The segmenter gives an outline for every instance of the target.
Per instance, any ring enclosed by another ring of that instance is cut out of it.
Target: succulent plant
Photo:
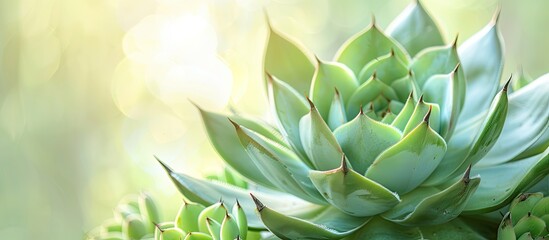
[[[91,231],[88,235],[88,239],[97,240],[126,240],[149,239],[155,231],[155,224],[160,221],[159,211],[155,202],[147,193],[142,193],[138,196],[134,195],[130,195],[121,200],[120,202],[114,210],[114,218],[107,220],[100,226]]]
[[[504,217],[498,229],[498,240],[532,239],[545,239],[549,238],[549,197],[544,197],[542,193],[525,193],[517,196],[512,202],[508,213]]]
[[[115,210],[115,218],[107,220],[102,225],[91,232],[89,239],[96,240],[211,240],[258,239],[260,235],[256,232],[251,232],[248,239],[248,232],[247,219],[245,213],[237,201],[231,210],[227,209],[226,205],[221,201],[207,207],[196,203],[184,201],[173,222],[159,222],[157,207],[150,196],[143,194],[137,198],[132,196],[128,197],[119,204]]]
[[[238,199],[247,213],[249,226],[254,229],[267,229],[282,239],[373,239],[380,238],[479,239],[495,236],[495,232],[485,234],[479,226],[494,223],[477,216],[503,208],[519,193],[534,185],[549,173],[549,74],[532,81],[523,76],[510,87],[510,80],[500,85],[504,58],[496,15],[486,27],[457,47],[457,38],[447,45],[438,27],[419,1],[414,2],[384,31],[374,23],[345,42],[332,61],[316,59],[303,48],[270,27],[264,63],[269,98],[278,125],[274,127],[260,120],[245,117],[240,114],[225,115],[199,109],[212,144],[227,164],[249,182],[247,188],[241,188],[215,181],[204,180],[177,173],[161,162],[178,189],[191,200],[205,205],[215,203],[220,196],[231,205]]]

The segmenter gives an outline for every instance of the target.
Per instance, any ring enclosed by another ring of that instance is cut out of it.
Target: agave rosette
[[[468,239],[483,238],[460,218],[464,215],[488,213],[504,207],[519,193],[538,182],[549,173],[548,145],[549,141],[549,74],[530,82],[521,78],[519,84],[500,84],[503,65],[502,41],[497,26],[497,15],[486,27],[457,47],[457,40],[446,44],[438,27],[420,3],[413,3],[384,31],[373,23],[342,45],[333,61],[318,60],[297,44],[271,29],[264,62],[270,102],[278,123],[277,128],[260,121],[235,114],[228,116],[200,109],[211,142],[227,164],[250,182],[248,189],[240,188],[176,173],[164,165],[179,190],[193,201],[212,205],[221,195],[229,204],[237,198],[248,212],[249,226],[256,229],[267,228],[279,237],[287,239],[335,239],[349,236],[364,239],[379,237],[421,237],[462,236]],[[259,212],[259,218],[250,211],[255,206]]]

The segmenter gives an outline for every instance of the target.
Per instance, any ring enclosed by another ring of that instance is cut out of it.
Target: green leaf
[[[388,210],[400,202],[398,195],[392,192],[383,186],[363,176],[347,166],[345,157],[343,157],[341,166],[337,169],[326,171],[310,171],[310,177],[314,185],[322,194],[327,201],[340,210],[350,215],[360,217],[373,216]]]
[[[396,116],[395,114],[390,111],[383,113],[385,114],[382,119],[381,122],[389,125],[395,120]],[[392,101],[391,103],[393,103]]]
[[[516,240],[516,236],[513,228],[513,224],[510,217],[510,213],[508,212],[503,218],[498,228],[498,240]]]
[[[520,89],[511,94],[509,98],[509,107],[506,120],[500,137],[487,155],[478,163],[484,165],[495,165],[507,162],[518,156],[522,158],[531,156],[539,153],[546,149],[549,142],[549,108],[549,74],[546,74],[527,86]],[[520,155],[529,149],[536,150],[521,156]]]
[[[405,76],[408,74],[408,69],[406,65],[396,56],[393,50],[388,54],[373,60],[365,66],[363,67],[358,76],[358,82],[363,83],[367,81],[375,72],[377,77],[377,78],[386,84],[390,84],[396,80]]]
[[[467,214],[476,214],[494,211],[506,205],[517,195],[521,192],[532,186],[549,174],[549,149],[546,149],[543,153],[524,159],[495,166],[480,167],[472,170],[472,174],[477,174],[482,176],[483,180],[477,191],[472,197],[468,203],[465,210]]]
[[[401,131],[404,131],[405,127],[413,113],[414,113],[415,105],[415,101],[413,98],[412,94],[410,94],[405,104],[399,113],[391,124],[393,126]]]
[[[253,199],[256,203],[256,207],[262,221],[268,229],[278,237],[282,239],[340,239],[350,234],[355,231],[367,222],[369,218],[365,218],[355,217],[345,214],[334,208],[327,208],[310,219],[302,219],[285,215],[266,206],[257,198],[251,193]]]
[[[347,122],[346,112],[345,111],[344,101],[339,93],[339,92],[336,88],[335,90],[335,94],[331,104],[329,113],[328,118],[328,126],[329,126],[331,130],[335,130],[337,128]]]
[[[490,107],[490,100],[496,95],[503,68],[503,51],[501,35],[497,29],[496,20],[493,20],[483,29],[474,35],[462,44],[458,50],[458,52],[465,75],[466,82],[466,89],[465,102],[459,120],[464,122],[478,114],[483,112]]]
[[[366,172],[365,176],[379,183],[392,191],[402,195],[414,189],[422,183],[433,172],[440,162],[446,151],[446,144],[443,138],[441,137],[433,130],[429,126],[428,120],[429,116],[426,116],[423,122],[400,141],[380,154]]]
[[[311,80],[314,72],[314,65],[312,59],[301,46],[283,36],[274,30],[269,25],[269,34],[266,51],[264,59],[264,68],[266,72],[280,79],[288,84],[300,93],[305,93],[309,92]]]
[[[238,225],[236,221],[231,215],[227,214],[223,220],[220,231],[220,240],[231,240],[238,239],[240,235],[240,230]]]
[[[371,61],[380,56],[388,54],[392,49],[402,62],[403,61],[406,65],[409,61],[409,57],[402,48],[393,40],[376,27],[374,21],[371,25],[361,32],[352,37],[345,43],[341,47],[336,54],[335,60],[344,64],[352,70],[356,76],[358,76],[363,67]]]
[[[312,102],[310,102],[311,109],[309,113],[302,118],[299,124],[301,141],[308,158],[310,159],[317,170],[329,170],[337,168],[339,165],[339,159],[342,153],[342,150],[327,124],[325,123]]]
[[[448,74],[452,72],[456,67],[459,63],[459,59],[458,54],[456,48],[455,42],[451,45],[446,46],[434,47],[430,48],[423,51],[414,58],[411,67],[412,72],[413,70],[414,78],[419,86],[422,90],[426,82],[431,76],[439,74]],[[464,76],[464,74],[460,72],[460,76]]]
[[[301,118],[309,112],[309,108],[305,98],[289,85],[279,80],[272,76],[268,75],[269,83],[269,94],[271,99],[271,103],[279,125],[282,132],[287,141],[304,161],[309,164],[302,145],[299,133],[299,122]]]
[[[219,239],[220,222],[222,221],[224,217],[227,213],[227,210],[225,205],[221,200],[205,208],[199,215],[198,219],[199,231],[205,233],[209,233],[214,236],[214,239]]]
[[[200,214],[205,208],[203,205],[195,203],[185,201],[179,210],[175,220],[175,226],[180,229],[186,232],[194,232],[199,231],[198,223],[197,220]]]
[[[184,240],[213,240],[213,239],[209,234],[198,232],[190,232],[185,236]]]
[[[247,239],[248,233],[248,222],[244,211],[240,205],[240,204],[237,200],[237,203],[233,206],[232,213],[237,223],[239,230],[241,239]]]
[[[460,116],[461,105],[460,104],[460,99],[462,99],[464,92],[460,91],[459,76],[459,64],[451,74],[435,75],[428,79],[423,89],[425,101],[437,104],[440,108],[441,114],[441,120],[440,133],[445,139],[449,139],[453,130],[457,124],[458,117]]]
[[[221,224],[217,221],[213,219],[209,218],[206,218],[204,222],[206,223],[208,232],[205,233],[208,233],[213,239],[214,240],[221,240],[220,238],[220,234]],[[164,240],[163,238],[162,240]]]
[[[237,199],[245,211],[249,227],[258,230],[265,228],[253,210],[255,205],[249,197],[250,192],[259,197],[265,202],[282,213],[294,216],[306,216],[316,212],[322,207],[302,200],[291,195],[285,193],[272,190],[266,191],[247,189],[240,188],[220,182],[206,180],[194,178],[187,175],[175,172],[164,163],[157,159],[166,171],[170,178],[182,195],[191,201],[205,205],[211,205],[218,202],[221,197],[226,205],[231,205],[235,204]]]
[[[332,97],[334,93],[335,88],[338,90],[344,102],[347,102],[353,92],[358,86],[358,84],[353,72],[346,66],[337,62],[325,62],[318,60],[318,66],[316,69],[313,79],[310,95],[311,100],[314,102],[317,109],[322,117],[327,120],[329,115]]]
[[[402,135],[397,129],[389,125],[384,124],[374,120],[367,116],[361,111],[358,116],[349,122],[343,125],[334,131],[334,135],[350,162],[353,170],[363,174],[374,161],[378,155],[399,141]]]
[[[258,168],[254,165],[246,152],[240,143],[232,125],[227,118],[228,116],[206,111],[198,108],[201,115],[211,143],[227,164],[243,176],[248,179],[254,182],[270,188],[275,188],[271,181],[261,174]],[[278,134],[274,129],[267,125],[255,120],[251,120],[237,116],[230,116],[234,121],[278,142],[283,143]]]
[[[320,204],[325,204],[322,197],[316,190],[308,176],[310,169],[306,164],[302,162],[294,152],[258,134],[235,123],[233,123],[242,144],[245,148],[250,157],[256,165],[261,173],[268,178],[280,189],[308,201]]]
[[[423,97],[421,97],[416,105],[414,110],[407,123],[403,131],[403,136],[407,135],[424,121],[424,117],[429,113],[429,119],[430,127],[436,131],[440,130],[440,110],[438,105],[431,104],[423,102]]]
[[[531,210],[531,214],[535,215],[536,216],[541,216],[548,215],[549,213],[549,197],[544,197],[537,202]]]
[[[438,27],[422,5],[420,1],[415,1],[411,4],[387,27],[387,33],[395,39],[407,49],[411,56],[415,55],[423,49],[433,46],[442,45],[444,44],[443,38]]]
[[[394,112],[398,113],[403,109],[404,105],[405,104],[397,100],[395,101],[390,101],[388,107],[385,111],[385,112],[389,112],[394,113]],[[396,119],[396,114],[394,114],[394,115]],[[393,120],[391,122],[395,120],[393,118]]]
[[[544,197],[543,193],[523,193],[518,195],[511,203],[509,208],[511,215],[511,219],[513,223],[517,223],[521,218],[528,215],[532,213],[534,206]]]
[[[408,226],[429,225],[433,225],[445,223],[459,216],[469,201],[472,195],[478,188],[480,181],[480,177],[470,178],[470,168],[468,168],[462,178],[447,188],[441,191],[435,188],[429,188],[417,189],[402,197],[402,202],[389,211],[381,215],[386,219],[399,224]]]
[[[347,118],[349,119],[355,117],[360,111],[362,106],[366,106],[371,102],[375,100],[381,95],[391,99],[398,99],[397,95],[391,87],[377,79],[376,75],[374,75],[368,80],[359,86],[354,92],[348,102],[347,107]]]
[[[519,156],[515,157],[515,159],[519,159],[531,156],[541,152],[549,147],[549,120],[548,122],[540,135],[534,143],[530,145],[530,147],[521,153]]]
[[[479,240],[494,239],[492,238],[487,238],[483,236],[473,229],[468,221],[457,218],[447,223],[439,225],[431,226],[424,226],[420,228],[424,239],[435,240],[445,240],[449,239],[458,240]],[[469,225],[465,223],[469,223]]]
[[[398,100],[403,103],[407,100],[411,93],[413,93],[417,96],[421,96],[421,91],[417,85],[417,84],[414,79],[411,71],[409,71],[407,75],[400,79],[398,79],[394,81],[390,84],[391,88],[394,90],[398,97]]]
[[[521,236],[528,233],[532,235],[532,237],[538,237],[545,229],[546,231],[546,225],[544,221],[540,218],[536,216],[532,215],[527,215],[518,220],[519,221],[514,224],[514,230],[516,235]]]
[[[458,175],[466,169],[470,165],[474,165],[485,156],[495,143],[502,131],[508,106],[507,93],[508,82],[493,100],[488,114],[474,140],[466,152],[464,151],[457,151],[452,147],[455,142],[453,138],[449,141],[447,154],[439,166],[426,182],[426,185],[434,185],[439,184]],[[462,157],[464,153],[466,153],[465,157]]]
[[[357,239],[380,240],[407,239],[424,239],[420,230],[416,227],[407,227],[396,224],[385,220],[379,217],[374,217],[365,225],[353,234],[346,239],[352,240]]]

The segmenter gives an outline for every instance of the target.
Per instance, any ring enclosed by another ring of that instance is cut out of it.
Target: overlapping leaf
[[[396,144],[381,153],[366,172],[365,176],[402,195],[418,187],[435,170],[446,152],[446,144],[440,136],[428,126],[429,112],[426,117],[427,119]]]
[[[340,48],[336,54],[335,60],[344,64],[347,66],[358,76],[363,67],[371,61],[376,58],[389,53],[392,50],[398,58],[406,64],[409,62],[409,57],[402,48],[402,47],[389,37],[385,35],[382,31],[375,26],[375,22],[373,22],[368,28],[352,37]]]
[[[253,212],[255,205],[249,197],[250,192],[259,197],[266,203],[281,212],[290,216],[306,216],[315,215],[321,207],[317,205],[304,201],[289,194],[277,191],[265,190],[253,190],[240,188],[220,182],[199,179],[175,172],[165,164],[159,160],[162,165],[177,188],[185,197],[192,201],[205,205],[210,205],[218,202],[220,198],[228,205],[233,205],[238,201],[246,211],[246,215],[248,219],[250,228],[255,229],[264,229],[264,225],[258,217]]]
[[[387,210],[393,207],[400,202],[398,195],[392,192],[383,186],[367,178],[348,167],[343,157],[341,166],[337,169],[326,171],[311,171],[310,177],[315,186],[325,199],[335,207],[349,215],[360,217],[374,216]]]
[[[302,93],[309,92],[311,80],[314,72],[314,65],[311,56],[299,45],[283,36],[269,27],[270,31],[264,60],[264,71],[278,78],[287,83],[299,92]]]
[[[431,17],[429,15],[420,1],[415,1],[405,9],[390,25],[387,30],[387,33],[405,47],[412,57],[414,56],[423,49],[433,46],[443,45],[444,43],[442,36],[438,27]]]
[[[379,154],[399,141],[402,135],[398,130],[390,126],[371,119],[362,112],[357,117],[334,131],[334,135],[343,151],[347,156],[354,170],[362,174],[364,173],[373,162]]]
[[[319,212],[313,217],[306,219],[297,218],[286,215],[272,209],[262,203],[262,199],[259,199],[252,195],[256,205],[257,210],[262,221],[268,229],[278,237],[284,239],[339,239],[349,235],[366,223],[369,218],[354,217],[341,212],[334,208],[328,208]]]
[[[490,106],[489,101],[496,95],[503,68],[503,53],[501,36],[497,29],[496,19],[494,19],[483,29],[474,35],[462,44],[458,50],[458,54],[465,73],[465,78],[467,82],[466,89],[465,101],[460,118],[460,122],[465,122],[469,119],[487,110]]]

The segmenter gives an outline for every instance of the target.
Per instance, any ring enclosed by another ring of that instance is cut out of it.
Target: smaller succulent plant
[[[128,239],[132,240],[143,239],[148,239],[154,232],[156,223],[160,221],[160,215],[156,204],[152,198],[146,193],[142,193],[138,196],[132,195],[123,198],[114,210],[114,218],[106,220],[103,224],[90,232],[88,239],[99,240],[124,240]]]
[[[237,239],[242,240],[259,238],[259,233],[255,232],[248,233],[247,219],[243,210],[238,202],[237,202],[230,211],[221,200],[214,204],[207,207],[197,203],[189,202],[185,201],[179,210],[174,221],[159,223],[159,217],[156,205],[150,196],[146,194],[142,194],[138,197],[127,197],[115,208],[115,218],[105,221],[104,224],[92,231],[88,239],[93,240],[232,240]],[[232,176],[229,172],[226,176]]]
[[[504,217],[498,229],[498,240],[513,240],[518,239],[523,240],[530,239],[549,239],[549,198],[538,192],[539,193],[524,193],[517,196],[510,205],[510,210]]]

